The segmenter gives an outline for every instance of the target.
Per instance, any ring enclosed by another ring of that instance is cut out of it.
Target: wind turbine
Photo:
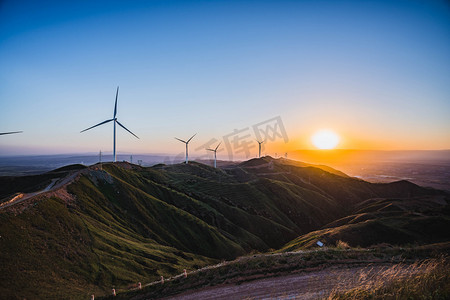
[[[116,162],[116,123],[124,129],[134,136],[139,139],[139,137],[137,136],[129,130],[117,120],[116,116],[117,112],[117,105],[118,93],[119,87],[117,87],[115,102],[114,113],[113,118],[102,122],[98,124],[81,131],[80,133],[81,133],[96,127],[112,121],[114,122],[113,139],[113,161]]]
[[[18,133],[22,133],[24,131],[17,131],[13,132],[6,132],[0,133],[0,135],[14,134]]]
[[[257,140],[256,140],[259,145],[259,156],[258,156],[260,159],[261,155],[261,144],[262,144],[266,141],[261,141],[261,142]]]
[[[188,144],[191,140],[196,134],[193,135],[193,136],[186,141],[180,139],[175,137],[175,139],[176,139],[184,143],[185,143],[186,147],[186,159],[185,163],[188,164]]]
[[[214,168],[216,168],[216,154],[217,150],[221,143],[219,143],[215,149],[208,149],[210,148],[206,149],[206,150],[214,152]]]

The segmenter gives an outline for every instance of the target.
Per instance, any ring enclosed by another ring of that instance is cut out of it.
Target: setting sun
[[[331,149],[335,148],[338,144],[340,139],[338,135],[332,131],[328,130],[320,130],[315,133],[311,138],[313,145],[319,149]]]

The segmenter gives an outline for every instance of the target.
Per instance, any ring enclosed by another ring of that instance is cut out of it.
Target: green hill
[[[21,177],[0,177],[2,203],[24,193],[22,202],[0,209],[0,287],[4,297],[11,299],[56,298],[85,299],[91,294],[109,294],[112,287],[126,288],[140,282],[149,282],[181,273],[183,269],[193,270],[223,259],[230,259],[254,251],[266,251],[279,248],[293,240],[285,249],[305,246],[297,241],[309,234],[321,235],[315,230],[336,230],[344,226],[362,226],[360,222],[355,223],[359,215],[363,219],[387,207],[370,199],[399,199],[419,197],[432,197],[447,201],[442,192],[423,188],[407,182],[387,184],[373,184],[353,178],[326,166],[314,166],[288,160],[266,157],[218,169],[197,163],[170,165],[159,165],[149,168],[123,163],[96,165],[87,168],[82,166],[69,166],[41,175]],[[36,194],[52,182],[53,186],[48,192]],[[435,221],[441,225],[447,225],[445,218]]]
[[[320,241],[327,246],[339,246],[342,242],[351,247],[367,247],[380,245],[384,247],[392,245],[419,244],[426,244],[448,242],[450,238],[449,227],[450,229],[450,197],[445,195],[437,195],[433,196],[423,196],[407,198],[381,198],[369,199],[354,206],[355,213],[325,225],[322,229],[303,235],[285,245],[280,251],[293,251],[316,247],[316,242]]]

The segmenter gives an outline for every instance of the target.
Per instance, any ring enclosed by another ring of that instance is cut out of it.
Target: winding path
[[[238,285],[231,284],[204,288],[197,290],[185,292],[165,299],[175,300],[214,299],[221,300],[244,299],[275,299],[279,300],[284,299],[319,299],[326,298],[333,291],[349,289],[362,286],[369,288],[378,285],[386,280],[390,275],[394,274],[396,279],[422,271],[407,265],[388,265],[378,266],[344,268],[332,267],[322,270],[314,272],[294,274],[285,276],[262,279],[248,282]]]
[[[52,179],[50,184],[45,188],[42,190],[36,192],[28,193],[20,193],[12,198],[12,199],[6,202],[0,204],[0,209],[2,209],[15,205],[35,196],[43,193],[56,190],[73,181],[75,178],[79,173],[80,172],[75,172],[71,174],[61,179],[62,178],[56,178]]]

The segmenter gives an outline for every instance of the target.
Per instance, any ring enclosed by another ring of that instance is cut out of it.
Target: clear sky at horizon
[[[289,140],[280,137],[266,143],[264,152],[281,153],[301,149],[314,149],[309,137],[318,129],[329,128],[341,136],[339,149],[450,149],[450,4],[446,1],[113,1],[22,1],[0,0],[0,132],[23,130],[22,134],[0,136],[0,155],[23,154],[45,154],[112,151],[112,123],[79,134],[82,130],[112,117],[116,87],[120,86],[118,105],[118,120],[141,138],[137,139],[118,127],[118,153],[181,153],[185,147],[173,137],[186,139],[197,132],[189,150],[198,154],[205,153],[201,146],[215,138],[217,143],[236,129],[242,131],[252,143],[251,155],[257,152],[253,125],[278,117]],[[218,156],[226,157],[226,148]]]

